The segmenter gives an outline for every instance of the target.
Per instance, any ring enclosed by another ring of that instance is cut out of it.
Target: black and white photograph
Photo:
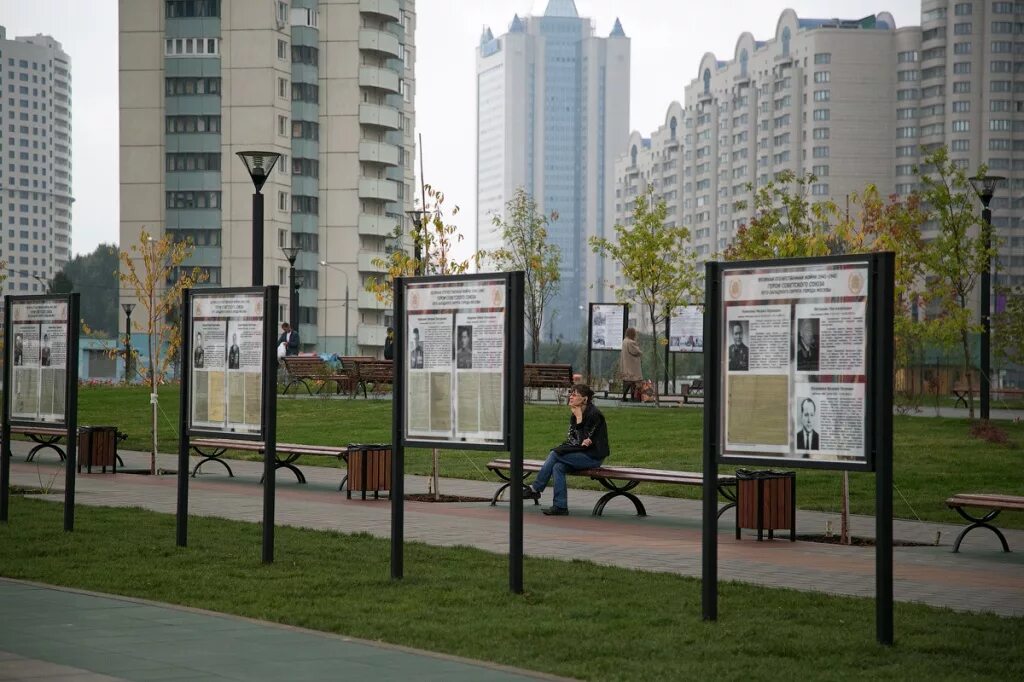
[[[456,360],[458,369],[471,369],[473,366],[472,331],[472,327],[468,325],[459,325],[457,328],[457,347]]]
[[[44,333],[40,350],[40,366],[47,367],[51,365],[51,348],[49,335]]]
[[[797,371],[815,372],[819,371],[819,340],[820,318],[802,318],[797,321],[796,357]]]
[[[749,367],[749,348],[747,344],[749,340],[749,321],[734,321],[729,324],[729,334],[730,344],[728,350],[728,371],[748,371]]]
[[[196,332],[193,353],[193,368],[200,369],[204,368],[205,350],[204,351],[202,332]]]
[[[412,344],[410,352],[410,369],[423,369],[424,363],[423,343],[420,337],[420,329],[414,328],[412,334]]]
[[[819,449],[819,434],[816,429],[817,423],[817,406],[813,398],[805,397],[799,401],[798,415],[799,419],[798,429],[796,437],[796,450],[801,451],[815,451]]]
[[[233,332],[231,336],[231,343],[228,354],[228,369],[239,369],[240,365],[240,348],[238,344],[238,337],[237,332]]]
[[[22,334],[18,333],[15,337],[13,352],[13,364],[16,366],[21,366],[24,361],[24,342]]]

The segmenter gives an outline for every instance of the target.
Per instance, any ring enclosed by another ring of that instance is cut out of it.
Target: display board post
[[[510,485],[510,552],[509,577],[510,591],[516,594],[523,593],[523,491],[520,483],[523,479],[523,448],[524,428],[523,401],[515,398],[523,395],[524,333],[523,324],[507,324],[507,351],[509,375],[506,404],[508,408],[508,441],[510,454],[510,477],[514,484]],[[510,273],[507,304],[509,312],[506,319],[522,321],[524,305],[524,275],[522,271]]]
[[[278,358],[274,351],[276,339],[276,324],[270,323],[278,309],[278,287],[272,286],[265,289],[265,315],[263,327],[263,392],[261,421],[264,446],[264,492],[262,562],[268,564],[274,562],[276,481],[276,408],[277,392],[276,387]]]
[[[669,384],[669,365],[670,353],[669,344],[666,342],[664,353],[664,395],[670,395]],[[665,324],[665,329],[666,341],[669,341],[671,315],[666,315]]]
[[[11,331],[13,326],[10,322],[12,318],[12,299],[7,295],[4,299],[4,348],[2,410],[0,414],[0,522],[6,523],[9,518],[10,488],[10,470],[11,450],[10,443],[11,431],[8,417],[11,413],[12,364],[11,360],[12,336]]]
[[[403,578],[404,564],[404,467],[403,418],[406,412],[406,349],[410,346],[404,325],[399,317],[405,309],[405,278],[397,277],[394,279],[393,300],[393,308],[396,313],[394,346],[395,350],[394,368],[392,431],[391,545],[390,568],[392,580],[399,580]]]
[[[710,621],[717,620],[717,529],[718,511],[717,490],[720,410],[719,405],[719,387],[716,381],[706,381],[704,387],[703,458],[702,563],[702,619]],[[703,322],[704,354],[704,377],[716,377],[721,362],[718,337],[720,324],[718,306],[714,303],[720,299],[719,284],[719,262],[707,262],[705,266],[705,313]]]
[[[894,360],[891,343],[874,344],[874,385],[876,410],[873,435],[876,467],[876,621],[877,640],[880,644],[890,646],[894,643],[893,592],[893,497],[892,429],[893,415],[892,404]],[[875,262],[873,286],[879,297],[874,320],[874,334],[879,338],[892,340],[894,331],[894,280],[895,258],[894,253],[882,253]]]
[[[179,414],[179,440],[177,474],[176,544],[180,547],[187,547],[187,527],[189,496],[189,456],[190,448],[189,421],[189,410],[186,406],[190,405],[191,365],[192,346],[190,333],[182,333],[180,347],[181,364]],[[191,289],[185,288],[182,292],[182,308],[190,321],[191,301]],[[182,325],[187,331],[188,325]]]
[[[80,327],[79,306],[80,294],[75,292],[68,295],[67,302],[68,309],[65,358],[65,389],[66,415],[65,420],[67,428],[66,445],[65,495],[64,518],[64,531],[69,532],[73,531],[75,515],[75,489],[77,466],[78,428],[77,424],[79,333]]]
[[[587,347],[586,376],[585,380],[588,384],[592,381],[591,377],[592,369],[593,328],[594,314],[594,306],[592,303],[588,308],[587,341]]]

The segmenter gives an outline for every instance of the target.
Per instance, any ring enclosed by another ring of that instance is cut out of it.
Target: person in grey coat
[[[626,331],[622,344],[620,360],[620,370],[622,378],[624,391],[622,401],[626,401],[635,384],[642,381],[641,357],[642,353],[640,346],[637,340],[637,330],[630,326]]]

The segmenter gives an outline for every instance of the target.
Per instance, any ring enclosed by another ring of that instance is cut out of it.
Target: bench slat
[[[635,467],[600,467],[572,472],[574,474],[602,478],[609,478],[629,480],[697,485],[703,485],[703,474],[698,472],[683,472],[667,470],[648,469]],[[508,459],[494,459],[486,466],[492,470],[497,469],[506,470],[510,468],[512,462]],[[537,471],[544,465],[542,460],[529,459],[523,462],[524,471]],[[717,481],[721,484],[735,483],[735,476],[724,474],[720,474]]]
[[[1024,510],[1024,497],[1018,496],[999,494],[958,494],[946,500],[946,504],[950,507],[971,506],[989,508],[1020,510]]]

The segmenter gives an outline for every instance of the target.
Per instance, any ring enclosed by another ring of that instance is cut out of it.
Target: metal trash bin
[[[392,448],[390,444],[350,444],[348,448],[347,462],[348,472],[346,478],[346,498],[351,499],[353,491],[360,492],[364,501],[368,492],[373,492],[374,499],[378,499],[381,491],[391,491]]]
[[[117,447],[118,435],[117,428],[113,426],[81,426],[78,430],[77,459],[77,470],[80,474],[83,464],[91,475],[92,466],[101,466],[104,474],[108,466],[112,467],[112,474],[117,472]]]
[[[790,529],[790,541],[796,541],[795,516],[795,471],[779,472],[768,470],[754,471],[738,468],[735,473],[738,485],[737,495],[736,538],[741,539],[741,528],[757,528],[757,541],[763,541],[763,531],[767,529],[769,539],[774,539],[774,530]]]

